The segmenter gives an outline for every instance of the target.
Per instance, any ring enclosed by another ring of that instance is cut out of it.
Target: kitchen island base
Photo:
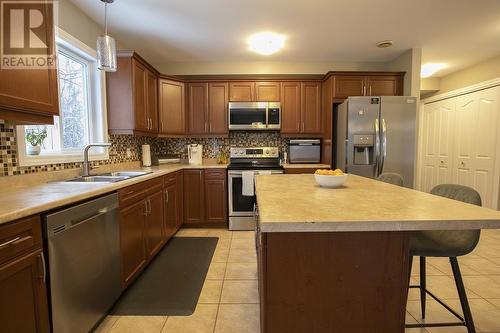
[[[261,307],[261,333],[303,333],[344,332],[355,333],[404,333],[406,306],[408,291],[409,269],[408,232],[291,232],[258,234],[259,288]]]

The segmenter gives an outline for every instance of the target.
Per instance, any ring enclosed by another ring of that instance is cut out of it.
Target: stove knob
[[[264,152],[265,155],[270,155],[270,150],[268,149],[267,148]]]

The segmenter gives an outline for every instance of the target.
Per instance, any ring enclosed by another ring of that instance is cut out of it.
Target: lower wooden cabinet
[[[167,176],[165,180],[164,191],[163,195],[164,201],[164,223],[165,235],[167,240],[173,236],[178,229],[179,225],[179,211],[178,207],[179,203],[179,198],[177,174],[172,174],[174,175]]]
[[[160,250],[167,240],[164,220],[163,207],[163,194],[161,190],[150,195],[146,200],[146,204],[148,208],[146,218],[146,240],[148,255],[148,260],[151,260]]]
[[[50,331],[49,322],[46,283],[46,271],[42,252],[41,225],[39,215],[0,226],[0,241],[3,245],[0,252],[0,332],[27,333],[38,332],[45,333]]]
[[[227,177],[225,169],[195,169],[184,171],[184,222],[187,224],[198,224],[202,223],[211,224],[223,224],[227,223]]]
[[[177,210],[178,212],[176,226],[177,230],[182,227],[182,226],[184,222],[184,172],[185,171],[181,170],[176,173],[177,182],[177,197],[178,203]]]

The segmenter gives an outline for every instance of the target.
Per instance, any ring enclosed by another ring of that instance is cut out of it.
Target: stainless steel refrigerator
[[[417,105],[415,97],[399,96],[392,96],[372,97],[349,97],[345,102],[338,106],[334,120],[336,143],[333,154],[336,166],[346,172],[376,179],[380,174],[389,172],[400,174],[403,178],[405,187],[413,188],[416,156],[416,137]]]

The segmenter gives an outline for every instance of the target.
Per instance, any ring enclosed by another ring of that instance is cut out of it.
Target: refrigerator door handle
[[[379,168],[380,148],[380,130],[379,119],[377,118],[376,117],[374,125],[375,129],[375,145],[374,150],[375,148],[374,155],[374,161],[375,177],[379,177]]]
[[[383,171],[384,163],[385,163],[385,159],[387,155],[387,130],[386,123],[384,118],[382,118],[381,129],[382,127],[382,138],[381,147],[382,145],[381,160],[379,173],[380,175]]]

